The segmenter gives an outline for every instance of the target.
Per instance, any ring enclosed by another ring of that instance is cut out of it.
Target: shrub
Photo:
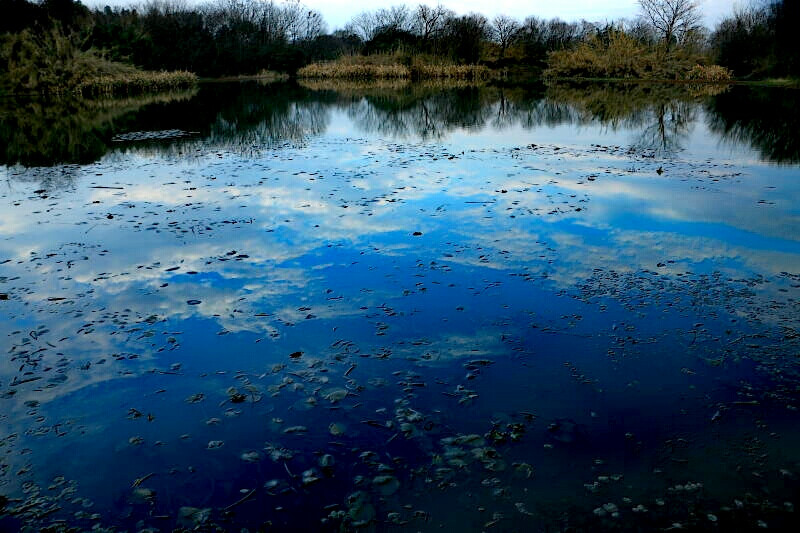
[[[548,57],[548,67],[544,73],[544,77],[557,78],[579,77],[590,78],[644,78],[655,69],[656,55],[632,37],[620,31],[611,31],[603,38],[595,36],[571,49],[549,52]]]
[[[197,84],[197,75],[186,71],[167,72],[136,71],[132,73],[116,75],[102,75],[87,78],[78,83],[71,92],[84,97],[111,96],[115,97],[136,95],[151,92],[161,92],[185,90]]]
[[[485,65],[458,65],[447,62],[437,62],[426,56],[409,56],[398,52],[391,54],[378,54],[367,56],[344,56],[336,61],[317,63],[313,63],[298,70],[297,74],[298,78],[327,78],[356,80],[367,79],[442,79],[465,80],[484,80],[490,78],[491,72]]]
[[[340,62],[324,62],[322,63],[313,63],[298,70],[297,75],[301,78],[332,78],[355,79],[371,79],[410,78],[410,71],[408,67],[401,65],[353,64],[348,64]]]
[[[730,71],[721,67],[701,65],[706,59],[688,47],[676,48],[666,52],[642,43],[630,35],[618,30],[612,30],[601,36],[595,36],[571,49],[551,52],[548,56],[548,67],[543,74],[547,78],[598,78],[631,79],[692,80],[699,81],[726,81],[731,79]]]
[[[107,60],[93,50],[82,50],[80,38],[74,33],[66,34],[57,23],[51,27],[37,32],[28,29],[5,37],[0,50],[0,58],[6,62],[7,67],[1,81],[4,89],[10,93],[74,94],[84,96],[116,96],[185,89],[194,85],[198,78],[190,72],[151,72],[141,71],[132,66]]]
[[[686,75],[686,80],[694,80],[712,82],[726,82],[732,80],[732,75],[730,70],[724,67],[717,65],[711,65],[705,66],[697,64]]]

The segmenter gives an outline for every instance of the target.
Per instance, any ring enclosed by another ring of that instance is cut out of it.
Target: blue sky
[[[501,13],[522,19],[529,15],[547,18],[559,17],[567,21],[585,19],[593,22],[623,18],[634,18],[638,11],[636,0],[495,0],[488,2],[484,0],[444,0],[439,2],[459,14],[478,12],[490,17]],[[305,5],[322,13],[331,30],[342,27],[354,16],[364,10],[371,10],[405,3],[410,6],[416,6],[420,2],[402,2],[395,0],[303,0]],[[706,26],[713,27],[722,17],[731,14],[735,5],[743,3],[743,0],[699,0]],[[128,0],[83,0],[87,5],[94,6],[110,5],[115,6],[128,5],[135,3]],[[205,3],[197,0],[185,0],[190,4]],[[432,1],[427,3],[434,6],[437,2]]]

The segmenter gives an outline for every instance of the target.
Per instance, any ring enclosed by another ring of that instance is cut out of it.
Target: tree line
[[[264,69],[291,73],[310,62],[335,59],[345,54],[403,53],[409,55],[428,55],[460,63],[483,63],[496,68],[524,68],[534,70],[545,68],[550,54],[621,34],[642,46],[667,52],[686,48],[732,70],[738,78],[800,75],[800,43],[795,28],[800,20],[798,1],[764,0],[736,10],[712,31],[702,27],[700,5],[694,0],[639,0],[640,14],[637,19],[598,23],[583,20],[574,22],[530,16],[522,20],[502,14],[490,19],[478,13],[459,15],[443,6],[420,5],[413,7],[401,5],[358,13],[341,29],[331,31],[320,13],[303,5],[299,0],[215,0],[207,4],[191,5],[182,0],[149,0],[135,7],[89,9],[77,0],[0,0],[5,15],[0,21],[0,34],[7,36],[26,31],[32,35],[53,27],[83,50],[100,50],[108,60],[127,63],[149,70],[187,70],[208,77],[256,73]],[[2,52],[6,58],[14,53],[13,46],[6,37]]]

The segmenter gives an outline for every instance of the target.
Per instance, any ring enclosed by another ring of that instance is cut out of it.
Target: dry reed
[[[460,80],[485,80],[491,77],[491,72],[485,65],[461,65],[429,62],[416,57],[409,58],[396,54],[378,54],[370,56],[344,56],[334,61],[313,63],[298,70],[297,77],[305,79],[388,80],[412,79],[416,80],[435,79]]]
[[[137,71],[130,73],[93,76],[80,81],[75,87],[72,92],[77,95],[84,97],[129,96],[152,92],[178,91],[193,87],[197,82],[197,75],[185,71],[163,72]]]

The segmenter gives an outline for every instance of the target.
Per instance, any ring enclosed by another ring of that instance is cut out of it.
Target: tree
[[[687,36],[694,34],[701,28],[701,15],[698,3],[694,0],[637,0],[642,12],[642,16],[655,30],[665,45],[667,52],[675,44],[683,44]]]
[[[444,30],[446,23],[448,19],[454,17],[454,13],[440,4],[435,7],[420,4],[416,9],[413,15],[412,26],[414,32],[425,43],[434,38],[439,37]]]
[[[492,20],[491,33],[493,40],[500,46],[499,60],[504,59],[506,50],[514,41],[518,37],[520,29],[520,23],[514,18],[504,15],[498,15]]]
[[[411,14],[409,8],[404,5],[397,5],[389,8],[381,9],[375,13],[375,17],[380,28],[384,30],[407,31],[411,31]]]
[[[488,37],[489,30],[487,18],[480,14],[470,13],[471,14],[449,19],[445,31],[445,40],[453,58],[465,63],[475,63],[479,61],[484,40]]]
[[[380,28],[380,23],[374,13],[365,11],[354,16],[346,25],[344,29],[346,33],[358,36],[362,41],[367,41],[371,40]]]

